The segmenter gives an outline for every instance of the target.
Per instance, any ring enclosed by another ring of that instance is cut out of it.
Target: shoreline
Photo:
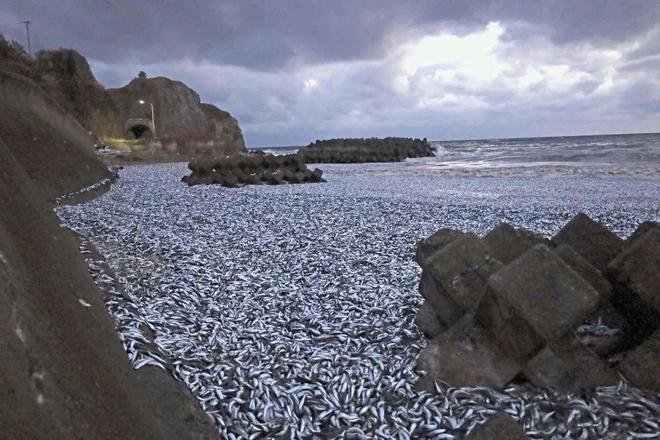
[[[67,228],[75,237],[80,245],[79,249],[109,316],[114,322],[116,331],[135,374],[137,382],[141,387],[156,416],[160,420],[166,431],[177,434],[174,438],[185,438],[191,434],[196,438],[212,439],[219,438],[217,428],[212,418],[204,411],[199,402],[185,383],[173,373],[174,368],[170,359],[154,344],[155,334],[144,322],[139,322],[139,331],[145,338],[139,343],[157,358],[163,360],[165,365],[153,358],[141,357],[132,342],[123,339],[119,328],[128,324],[118,320],[117,314],[112,312],[112,308],[131,309],[132,314],[140,314],[136,307],[124,290],[114,270],[90,238]]]
[[[112,187],[112,186],[119,177],[116,173],[112,177],[104,179],[92,185],[71,193],[67,194],[56,199],[56,205],[76,205],[85,203],[93,200],[108,192]]]
[[[412,244],[444,225],[481,234],[503,219],[551,236],[572,214],[572,207],[585,206],[619,233],[637,224],[640,217],[658,216],[652,203],[659,195],[656,183],[588,179],[554,179],[547,185],[530,185],[528,179],[468,179],[458,188],[455,179],[403,178],[399,176],[338,176],[327,185],[270,186],[240,190],[203,186],[190,189],[178,181],[184,164],[126,168],[120,197],[107,197],[88,210],[85,205],[65,208],[63,222],[102,240],[109,261],[115,261],[128,291],[160,335],[157,341],[186,373],[183,379],[226,435],[241,433],[232,422],[242,420],[248,433],[260,430],[247,417],[269,417],[264,428],[272,435],[288,427],[303,436],[313,429],[339,429],[329,417],[308,417],[287,399],[273,399],[267,411],[250,381],[258,378],[272,396],[311,384],[315,396],[336,395],[341,405],[356,405],[358,409],[382,404],[383,411],[393,418],[411,416],[408,403],[420,397],[412,390],[417,378],[412,369],[423,342],[411,320],[419,306],[419,268],[412,262]],[[547,402],[548,406],[567,403],[565,397],[547,398],[534,390],[504,389],[506,401]],[[594,396],[606,406],[614,401],[631,402],[649,398],[636,389],[623,387],[618,397],[612,388]],[[437,425],[456,433],[471,430],[482,407],[478,407],[473,415],[460,418],[459,426]],[[341,395],[343,386],[363,381],[371,397]],[[449,393],[424,400],[426,409],[440,411]],[[241,408],[236,398],[256,406],[236,417],[226,407]],[[379,423],[367,414],[357,426],[369,433]],[[388,406],[385,396],[395,392],[406,396],[399,405]],[[305,401],[321,407],[323,412],[333,409],[310,395]],[[292,422],[280,421],[279,416],[290,410],[296,414]],[[561,423],[561,417],[546,414],[548,425]],[[407,429],[409,424],[392,422],[391,429]],[[631,429],[646,415],[639,413],[631,421]],[[629,208],[621,203],[623,196],[635,201]],[[347,171],[365,168],[337,165]],[[466,408],[458,405],[452,409],[463,414]],[[370,377],[383,378],[383,382],[370,382]],[[129,205],[133,215],[123,215]],[[438,198],[427,197],[434,189]],[[157,193],[144,188],[160,188]]]
[[[572,178],[625,179],[647,181],[660,180],[660,170],[656,170],[633,172],[623,169],[616,170],[598,169],[593,166],[558,166],[553,170],[538,170],[544,165],[519,167],[509,167],[497,166],[487,167],[453,166],[449,163],[444,166],[442,161],[434,162],[429,162],[422,159],[408,159],[400,162],[341,163],[311,163],[306,165],[321,168],[326,176],[353,174],[364,175],[394,175],[414,177],[461,178]],[[172,160],[137,161],[115,162],[113,166],[120,169],[124,167],[137,166],[147,166],[169,164],[183,164],[187,166],[189,160],[172,159]]]
[[[117,307],[125,310],[132,309],[135,314],[139,313],[129,296],[125,292],[116,274],[105,257],[94,244],[92,238],[78,232],[62,223],[60,227],[66,232],[70,233],[78,244],[78,252],[86,267],[95,287],[94,295],[98,295],[105,308],[105,312],[114,324],[115,335],[123,347],[123,353],[130,365],[141,393],[146,399],[151,409],[170,439],[197,438],[212,439],[219,438],[218,430],[212,418],[204,410],[187,385],[173,373],[172,361],[154,344],[155,334],[146,324],[140,331],[145,337],[142,347],[150,347],[149,351],[157,353],[156,358],[165,360],[166,366],[150,358],[140,357],[131,342],[122,337],[120,328],[123,324],[111,310]],[[119,172],[120,168],[114,167],[109,169],[112,175],[94,184],[58,198],[53,209],[54,214],[61,220],[56,208],[62,206],[72,206],[84,204],[102,196],[111,190],[113,185],[120,177]]]

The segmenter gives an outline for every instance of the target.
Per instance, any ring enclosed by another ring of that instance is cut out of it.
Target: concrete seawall
[[[133,371],[99,293],[80,254],[78,241],[70,231],[61,228],[51,202],[64,194],[76,191],[108,178],[112,173],[94,156],[92,137],[69,115],[50,99],[30,80],[0,70],[0,340],[2,344],[0,359],[0,430],[5,438],[19,439],[66,438],[122,439],[217,438],[215,428],[183,386],[161,371]]]

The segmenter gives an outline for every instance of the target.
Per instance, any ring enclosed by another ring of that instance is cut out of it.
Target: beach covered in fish
[[[563,394],[519,384],[503,390],[441,387],[435,395],[416,391],[416,361],[427,342],[413,321],[424,300],[418,291],[420,268],[414,260],[415,243],[443,227],[483,234],[503,221],[550,237],[580,210],[626,238],[642,220],[660,220],[660,185],[657,180],[599,176],[466,177],[414,174],[406,164],[323,166],[327,184],[247,187],[238,189],[202,185],[190,188],[179,180],[186,172],[186,164],[126,166],[110,192],[86,204],[57,208],[64,224],[85,237],[82,248],[97,284],[106,286],[104,299],[135,369],[151,364],[165,369],[188,386],[225,438],[460,438],[500,410],[518,420],[531,438],[651,438],[659,432],[660,396],[622,384],[576,394]],[[97,247],[112,270],[87,249]]]

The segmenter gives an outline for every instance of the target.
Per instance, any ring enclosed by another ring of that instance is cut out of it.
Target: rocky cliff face
[[[86,59],[74,50],[41,51],[33,61],[26,55],[20,46],[6,41],[0,37],[0,69],[17,73],[31,79],[62,107],[77,119],[81,125],[95,136],[104,139],[122,139],[137,140],[148,145],[152,154],[156,156],[182,156],[189,159],[198,156],[215,156],[245,150],[245,144],[238,122],[228,113],[210,104],[202,103],[198,94],[183,83],[162,77],[150,78],[136,78],[124,87],[113,89],[107,89],[97,82]],[[152,127],[150,106],[139,104],[140,99],[154,104],[155,129],[158,140],[154,142],[154,127]]]
[[[34,184],[50,198],[90,185],[110,175],[107,168],[100,163],[93,153],[94,139],[78,122],[74,117],[67,113],[51,98],[42,92],[36,84],[27,78],[0,69],[0,136],[12,150],[12,155],[31,177]]]
[[[74,50],[59,50],[55,51],[41,51],[35,61],[32,76],[37,83],[52,97],[80,121],[83,126],[97,136],[121,137],[122,133],[122,121],[116,105],[107,92],[96,80],[85,58]]]
[[[14,41],[8,41],[0,34],[0,65],[5,71],[9,71],[21,75],[29,77],[31,75],[32,65],[32,61],[28,56],[27,52],[17,43]]]
[[[140,100],[154,104],[155,127],[156,135],[163,144],[177,143],[177,152],[186,155],[194,154],[209,155],[245,150],[245,145],[238,122],[228,113],[210,104],[201,103],[199,95],[193,90],[181,82],[162,77],[154,78],[136,78],[122,88],[108,90],[119,111],[120,118],[126,122],[137,118],[136,125],[142,125],[151,120],[151,110],[149,104],[140,104]],[[129,122],[125,127],[125,137],[153,136],[150,126],[147,132],[135,132]]]
[[[32,76],[43,89],[76,117],[84,127],[98,137],[104,138],[138,140],[150,145],[155,156],[178,156],[189,157],[222,154],[246,150],[239,124],[230,114],[210,104],[204,104],[196,92],[183,83],[163,77],[147,78],[136,78],[124,87],[107,90],[97,82],[85,58],[74,50],[40,51],[32,69]],[[155,130],[151,122],[151,109],[149,103],[154,105]]]
[[[78,250],[79,243],[70,232],[61,228],[48,200],[82,188],[109,176],[109,172],[94,155],[92,147],[94,139],[78,122],[31,80],[18,74],[29,64],[14,63],[12,71],[0,69],[0,429],[2,439],[187,439],[218,438],[212,422],[202,411],[187,389],[162,371],[133,371],[99,293]]]

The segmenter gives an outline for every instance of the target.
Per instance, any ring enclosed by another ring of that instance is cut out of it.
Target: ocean
[[[406,160],[405,166],[392,166],[392,164],[372,164],[365,166],[365,172],[373,172],[480,176],[603,175],[654,178],[660,177],[660,132],[650,134],[634,134],[578,136],[474,140],[430,141],[437,151],[435,157]],[[288,154],[295,153],[299,147],[271,147],[260,149],[273,154]]]

